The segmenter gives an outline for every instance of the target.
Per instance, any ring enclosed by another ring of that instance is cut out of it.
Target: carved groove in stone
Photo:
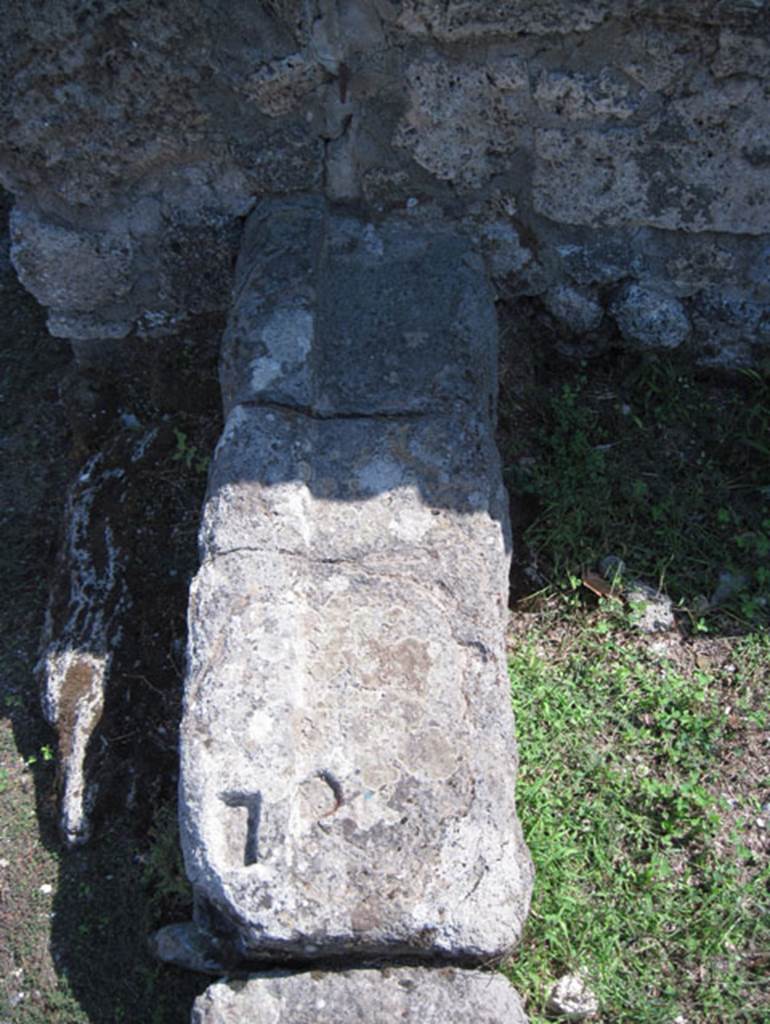
[[[230,808],[243,808],[246,812],[244,851],[243,856],[243,865],[247,867],[258,862],[259,858],[259,836],[262,800],[260,793],[227,792],[222,794],[222,799],[225,805]]]

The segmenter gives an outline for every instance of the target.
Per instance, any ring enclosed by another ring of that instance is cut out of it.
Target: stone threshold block
[[[189,660],[181,741],[180,815],[183,851],[196,896],[196,923],[228,948],[231,963],[395,958],[480,963],[505,955],[516,944],[528,907],[532,871],[515,812],[516,750],[503,644],[510,542],[506,499],[493,438],[495,319],[480,260],[458,235],[397,222],[377,227],[334,215],[312,200],[261,207],[247,228],[223,362],[227,424],[214,458],[201,530],[202,565],[191,590]]]
[[[274,972],[242,980],[222,981],[212,985],[196,1000],[191,1017],[192,1024],[280,1024],[352,1024],[364,1021],[375,1024],[527,1024],[518,994],[502,975],[449,968],[436,969],[396,968],[351,970],[335,973],[315,971],[299,974]]]

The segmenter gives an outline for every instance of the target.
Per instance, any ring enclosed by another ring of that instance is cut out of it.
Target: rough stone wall
[[[0,17],[4,50],[0,75],[0,178],[17,196],[13,258],[23,282],[50,310],[50,328],[88,355],[109,339],[172,331],[182,318],[226,307],[240,220],[265,194],[315,192],[361,207],[373,218],[403,207],[418,221],[448,214],[474,237],[487,256],[500,296],[533,298],[545,327],[586,355],[616,343],[648,347],[690,346],[698,360],[735,365],[763,358],[770,347],[770,4],[765,0],[589,0],[507,0],[491,3],[451,0],[191,0],[152,4],[144,0],[8,0]]]

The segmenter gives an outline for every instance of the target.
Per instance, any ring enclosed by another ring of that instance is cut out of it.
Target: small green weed
[[[25,762],[28,767],[31,767],[36,764],[41,760],[45,763],[51,763],[55,758],[55,752],[51,746],[47,744],[40,747],[39,754],[33,754],[28,757]]]
[[[167,805],[159,809],[150,832],[150,846],[146,856],[142,881],[147,893],[148,914],[154,928],[173,919],[188,919],[192,913],[192,891],[184,870],[180,845],[176,805]]]
[[[207,474],[210,462],[210,456],[203,454],[198,447],[190,443],[188,436],[184,431],[174,427],[174,433],[176,441],[176,448],[172,457],[173,461],[180,462],[187,468],[199,474]]]

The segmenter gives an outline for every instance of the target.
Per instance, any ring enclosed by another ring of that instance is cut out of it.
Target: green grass
[[[712,620],[727,611],[739,623],[750,626],[770,620],[770,379],[750,370],[731,382],[700,378],[689,364],[671,357],[626,357],[595,370],[568,368],[544,388],[532,389],[526,400],[530,409],[501,400],[504,435],[501,442],[509,487],[517,498],[528,494],[538,506],[524,538],[548,581],[559,584],[609,553],[624,559],[631,574],[663,587],[676,602],[702,616],[705,601],[716,589],[720,572],[729,571],[739,582],[730,600],[710,611]],[[512,429],[525,411],[533,427],[528,431]]]
[[[744,840],[761,800],[770,797],[770,779],[757,780],[756,801],[732,812],[721,795],[721,765],[726,745],[735,742],[723,682],[703,670],[686,673],[628,639],[613,612],[600,611],[583,623],[572,622],[555,642],[552,622],[540,622],[513,652],[510,669],[522,763],[518,785],[519,811],[537,871],[533,905],[524,943],[509,972],[514,984],[527,998],[532,1024],[542,1022],[549,985],[562,974],[584,968],[601,1002],[602,1020],[620,1024],[671,1024],[680,1013],[690,1022],[757,1022],[770,1020],[767,967],[770,938],[767,862],[760,862]],[[770,641],[755,636],[734,650],[739,670],[729,678],[735,704],[755,686],[770,661]]]
[[[521,759],[517,801],[537,872],[531,917],[508,973],[526,1000],[532,1024],[545,1022],[548,990],[562,974],[583,970],[600,1001],[600,1021],[615,1024],[712,1024],[770,1022],[770,939],[768,845],[770,782],[767,731],[770,721],[770,641],[763,629],[770,617],[770,381],[755,371],[730,380],[705,377],[672,356],[644,359],[626,354],[604,359],[598,368],[550,365],[525,389],[501,395],[501,446],[514,510],[528,500],[529,516],[518,521],[517,559],[534,566],[547,585],[539,597],[516,610],[510,669]],[[609,553],[624,559],[626,573],[663,589],[679,607],[676,630],[646,637],[634,628],[633,610],[619,600],[598,601],[580,585],[581,574]],[[725,570],[740,582],[728,599],[716,605],[708,602]]]

